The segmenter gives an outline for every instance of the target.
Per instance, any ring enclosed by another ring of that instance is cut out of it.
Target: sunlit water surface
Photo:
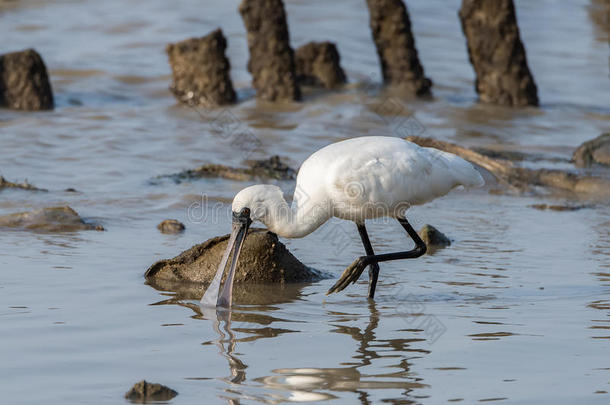
[[[517,404],[608,403],[610,386],[610,212],[607,202],[597,201],[592,208],[568,212],[534,210],[530,204],[579,204],[569,197],[489,193],[493,187],[467,192],[459,190],[426,206],[412,209],[409,218],[416,228],[430,222],[453,238],[453,246],[417,260],[383,264],[375,303],[366,300],[366,277],[340,294],[325,297],[333,279],[297,286],[263,286],[238,300],[230,318],[203,315],[195,299],[155,290],[144,283],[143,273],[155,260],[171,257],[201,241],[229,231],[229,200],[245,183],[210,178],[177,184],[152,178],[209,162],[240,165],[244,159],[280,154],[296,167],[313,151],[333,141],[361,135],[401,135],[407,129],[465,145],[524,151],[543,155],[533,166],[568,168],[572,148],[610,128],[608,44],[589,14],[589,2],[516,1],[521,30],[542,102],[541,109],[510,110],[476,105],[473,78],[457,16],[459,1],[408,1],[421,61],[434,83],[434,101],[401,101],[379,90],[380,74],[364,1],[286,1],[293,46],[316,40],[336,41],[351,84],[336,93],[309,92],[301,104],[277,107],[256,104],[249,82],[245,34],[235,1],[25,1],[0,3],[1,53],[34,46],[47,62],[56,96],[56,111],[44,113],[0,112],[0,171],[8,180],[27,179],[50,192],[0,191],[0,214],[67,203],[86,218],[101,223],[108,231],[53,234],[7,231],[0,232],[0,377],[3,403],[120,403],[127,388],[140,379],[166,384],[179,392],[173,403],[278,403],[296,401],[397,404],[496,401]],[[197,111],[176,104],[168,90],[170,72],[163,46],[167,43],[205,34],[220,25],[229,41],[228,54],[241,103],[227,110]],[[305,264],[338,275],[362,250],[354,224],[332,221],[305,239],[284,241]],[[214,119],[221,114],[232,114],[261,144],[251,156],[229,143]],[[377,251],[401,251],[407,242],[400,225],[377,220],[368,228]],[[184,221],[187,232],[178,236],[161,235],[154,226],[166,217]],[[376,107],[388,101],[398,109],[383,116]],[[402,124],[412,113],[423,128]],[[295,186],[290,181],[278,183],[289,194]]]

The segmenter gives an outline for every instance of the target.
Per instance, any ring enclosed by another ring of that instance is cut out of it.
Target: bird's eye
[[[241,215],[244,216],[250,216],[250,209],[247,207],[246,207],[241,210]]]

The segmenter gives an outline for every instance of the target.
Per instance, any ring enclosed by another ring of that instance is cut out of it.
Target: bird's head
[[[268,226],[268,222],[270,211],[279,209],[284,201],[282,192],[279,187],[272,185],[255,185],[243,189],[235,196],[232,205],[233,216],[239,215],[244,209],[248,209],[251,221],[254,222],[258,221]]]
[[[240,252],[246,238],[249,227],[255,221],[260,221],[267,225],[270,211],[276,208],[280,202],[285,202],[281,191],[278,186],[264,185],[256,185],[241,190],[235,197],[232,204],[232,230],[225,253],[217,271],[216,276],[212,284],[216,283],[215,287],[209,286],[201,301],[204,306],[215,307],[230,307],[232,299],[232,284]],[[221,278],[231,252],[233,257],[222,293],[218,296]]]

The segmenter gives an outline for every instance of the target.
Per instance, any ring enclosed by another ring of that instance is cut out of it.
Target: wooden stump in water
[[[335,44],[330,42],[310,42],[296,49],[296,71],[298,79],[301,84],[324,87],[328,89],[336,88],[346,82],[346,76],[340,65],[340,57]]]
[[[269,101],[292,101],[299,100],[301,96],[299,87],[297,83],[293,50],[290,46],[289,35],[283,3],[281,0],[243,0],[239,9],[247,31],[247,39],[250,55],[248,66],[248,71],[252,74],[254,87],[258,98]]]
[[[411,24],[406,7],[402,0],[367,0],[370,17],[370,25],[380,61],[384,83],[418,96],[429,94],[432,84],[431,80],[425,77],[423,68],[419,60],[413,35],[411,31]]]
[[[199,38],[192,38],[173,44],[169,44],[166,49],[172,70],[173,82],[170,88],[172,92],[179,101],[192,105],[213,106],[231,104],[235,102],[236,96],[230,77],[230,64],[225,55],[226,41],[221,30],[217,29],[206,36]]]
[[[31,111],[42,110],[50,110],[54,108],[54,99],[46,67],[40,55],[34,49],[27,49],[27,50],[0,55],[0,107],[5,107],[14,109]]]
[[[525,50],[521,40],[516,19],[514,4],[512,0],[463,0],[459,14],[463,31],[467,41],[469,57],[476,74],[475,88],[481,102],[512,106],[538,105],[537,88],[527,63]]]

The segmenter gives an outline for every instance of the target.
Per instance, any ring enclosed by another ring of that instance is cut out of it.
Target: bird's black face
[[[239,253],[244,242],[250,225],[251,225],[252,221],[250,217],[250,209],[246,207],[240,210],[242,211],[232,213],[232,233],[229,241],[234,241],[233,256],[233,260],[228,274],[232,274],[236,266]],[[232,248],[230,242],[226,249],[229,250]]]

